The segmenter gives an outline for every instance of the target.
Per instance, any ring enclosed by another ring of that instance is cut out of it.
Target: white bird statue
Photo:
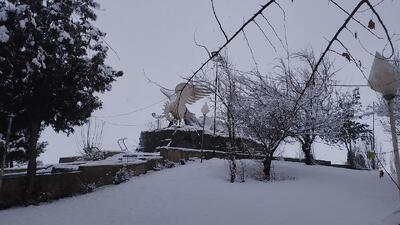
[[[204,97],[205,97],[212,93],[209,89],[203,86],[190,84],[191,83],[179,83],[174,90],[170,90],[165,88],[160,88],[161,92],[168,97],[169,101],[164,104],[164,117],[169,121],[171,126],[174,122],[180,124],[181,120],[185,120],[184,121],[186,125],[190,125],[199,124],[194,114],[187,109],[186,104],[192,104]]]

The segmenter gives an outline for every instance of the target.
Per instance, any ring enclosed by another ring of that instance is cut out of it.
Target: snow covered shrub
[[[168,160],[164,160],[160,165],[161,168],[171,168],[175,167],[175,164],[172,162]]]
[[[88,193],[93,192],[96,188],[96,184],[94,183],[91,183],[83,185],[83,193]]]
[[[266,179],[263,169],[264,165],[263,164],[263,160],[245,159],[239,161],[238,166],[239,175],[239,179],[241,179],[241,173],[245,174],[244,175],[244,178],[251,179],[259,181],[265,181]],[[276,163],[279,165],[277,165],[273,163],[271,165],[270,178],[266,181],[278,181],[293,180],[296,178],[295,177],[280,169],[279,163]],[[240,170],[244,170],[243,172]],[[242,181],[240,180],[240,182],[244,182]]]
[[[349,160],[354,162],[354,167],[357,168],[361,169],[365,169],[369,168],[368,166],[367,155],[362,146],[360,145],[355,145],[352,152],[348,152],[348,158]],[[350,153],[350,157],[349,155]]]
[[[84,152],[83,159],[86,160],[93,161],[104,160],[106,157],[106,153],[102,151],[97,148],[92,148],[88,149],[84,148]]]
[[[359,168],[366,169],[367,167],[367,161],[363,154],[357,153],[356,156],[355,160],[356,164],[356,167]]]
[[[129,180],[129,179],[131,175],[130,171],[128,170],[126,166],[124,166],[114,175],[113,180],[113,184],[119,184],[124,182],[128,180]]]
[[[86,125],[86,127],[81,130],[82,143],[83,155],[84,160],[88,160],[93,161],[102,160],[106,158],[106,156],[105,152],[101,151],[100,149],[102,145],[102,141],[104,122],[100,123],[100,124],[95,120],[92,127],[92,120],[89,120]]]
[[[48,202],[50,198],[49,194],[45,192],[41,192],[37,197],[37,201],[40,202]]]

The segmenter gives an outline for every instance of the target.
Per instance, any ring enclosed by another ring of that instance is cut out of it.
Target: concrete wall
[[[35,179],[35,191],[34,195],[37,201],[45,201],[67,197],[87,192],[96,187],[112,184],[114,177],[119,170],[123,168],[123,165],[98,165],[94,166],[80,166],[78,171],[74,172],[60,173],[41,175],[37,175]],[[24,198],[27,181],[26,175],[8,175],[3,180],[3,187],[0,191],[0,209],[24,204]],[[150,170],[154,169],[158,160],[149,160],[149,161],[137,164],[128,164],[126,167],[131,176],[137,176],[145,173]]]
[[[181,160],[187,160],[190,158],[200,158],[203,154],[203,158],[207,159],[214,158],[226,158],[227,154],[226,152],[210,150],[204,150],[203,153],[199,150],[192,150],[183,148],[175,147],[167,147],[159,147],[160,154],[163,158],[173,162],[178,162]],[[235,156],[236,159],[247,159],[251,158],[256,159],[261,159],[265,158],[261,155],[251,155],[247,154],[237,153]],[[323,160],[314,160],[319,165],[323,165],[330,166],[332,162]],[[297,162],[303,162],[303,159],[289,158],[284,157],[282,158],[284,161]],[[278,158],[274,156],[273,160],[278,160]]]
[[[59,163],[69,163],[78,161],[82,161],[84,160],[84,156],[71,156],[69,157],[63,157],[59,158]],[[106,158],[113,156],[117,154],[124,153],[121,151],[101,151],[102,154],[103,152],[103,157]]]
[[[145,131],[141,132],[139,143],[139,150],[145,152],[155,152],[158,147],[162,146],[179,147],[195,149],[201,149],[202,130],[191,130],[193,131],[182,130],[164,129],[166,130]],[[227,148],[227,143],[229,143],[229,138],[221,136],[215,136],[206,133],[204,136],[203,149],[210,149],[220,151],[225,151]],[[252,140],[243,138],[237,138],[236,140],[239,146],[243,146],[247,150],[253,150],[262,149],[262,146],[256,142]]]
[[[174,162],[178,162],[181,160],[187,160],[190,158],[199,158],[203,155],[204,160],[205,159],[218,158],[224,158],[226,154],[225,152],[210,150],[204,150],[203,152],[200,150],[191,150],[182,148],[174,147],[159,147],[158,149],[160,153],[160,157],[161,156],[165,159]]]

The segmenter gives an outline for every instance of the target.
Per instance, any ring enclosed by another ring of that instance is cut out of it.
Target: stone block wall
[[[155,152],[158,147],[164,146],[175,147],[179,147],[193,149],[201,149],[202,130],[186,130],[176,129],[178,130],[170,129],[161,129],[163,130],[145,131],[141,132],[139,142],[139,146],[138,150],[145,152]],[[225,151],[229,142],[229,138],[222,136],[214,136],[206,132],[204,135],[203,149],[210,149],[218,151]],[[256,142],[252,140],[244,138],[237,138],[236,140],[239,146],[241,146],[247,150],[251,150],[256,151],[262,149],[262,146]]]
[[[89,191],[93,188],[102,186],[112,184],[116,173],[124,167],[124,165],[121,164],[117,165],[106,165],[84,166],[80,166],[78,171],[50,174],[37,175],[35,179],[35,192],[34,194],[39,201],[44,201],[68,197]],[[27,176],[23,174],[21,175],[12,175],[4,177],[3,182],[3,187],[0,191],[0,209],[20,205],[24,203],[24,199],[27,181]],[[145,173],[150,170],[154,169],[159,159],[152,159],[141,163],[129,164],[125,165],[128,172],[133,176],[137,176]]]
[[[175,147],[159,147],[158,150],[163,158],[170,161],[174,162],[178,162],[181,160],[187,160],[190,158],[200,158],[202,155],[204,159],[219,158],[226,158],[228,153],[221,151],[207,150],[203,150],[203,154],[201,150],[189,149]],[[251,155],[242,153],[238,153],[234,155],[236,159],[262,159],[265,157],[259,154],[257,155]],[[277,157],[273,157],[273,160],[280,160],[292,162],[303,162],[303,159],[294,158],[280,157],[282,158]],[[332,165],[330,161],[320,160],[315,160],[316,164],[320,165],[329,166],[334,166],[338,167],[347,168],[346,166],[342,166]]]

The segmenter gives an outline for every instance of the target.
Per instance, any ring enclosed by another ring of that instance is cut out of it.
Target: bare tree
[[[333,77],[335,73],[333,69],[333,62],[328,59],[324,59],[311,85],[304,94],[294,118],[293,124],[291,128],[291,136],[299,141],[303,152],[305,156],[305,163],[309,165],[314,164],[314,158],[311,149],[313,143],[317,138],[325,135],[325,132],[330,132],[330,127],[336,123],[336,118],[332,108],[334,88],[334,82]],[[284,83],[289,96],[295,101],[299,96],[311,74],[316,62],[316,58],[314,52],[310,50],[304,50],[291,55],[293,61],[297,61],[301,65],[291,69],[285,59],[279,59],[278,74],[280,82]]]
[[[243,88],[239,94],[237,103],[233,109],[235,115],[243,130],[262,144],[264,156],[263,163],[263,170],[265,177],[267,180],[271,179],[271,164],[274,154],[281,142],[289,136],[289,131],[291,124],[289,123],[291,115],[292,105],[293,101],[287,96],[285,89],[279,82],[275,82],[257,73],[253,79],[246,77],[242,77],[239,80],[243,86]]]
[[[326,69],[324,65],[329,52],[336,53],[354,63],[361,73],[365,76],[361,62],[354,57],[344,43],[340,39],[342,32],[347,31],[353,33],[347,26],[354,21],[376,38],[383,39],[375,33],[375,22],[371,19],[367,26],[355,18],[355,14],[359,12],[371,11],[375,18],[377,23],[382,27],[386,37],[387,45],[391,47],[392,52],[389,58],[393,55],[393,43],[386,27],[375,7],[369,0],[360,0],[352,10],[348,11],[335,1],[330,0],[331,3],[347,15],[342,25],[337,28],[332,38],[328,40],[328,44],[320,56],[309,61],[310,68],[300,82],[290,77],[286,80],[286,84],[297,84],[295,89],[289,90],[288,85],[285,87],[280,87],[281,84],[275,83],[261,76],[252,50],[245,32],[245,28],[251,23],[256,25],[276,52],[275,47],[265,32],[256,20],[257,16],[263,16],[269,25],[271,25],[263,13],[270,5],[276,5],[281,9],[286,20],[286,14],[283,8],[279,5],[278,1],[269,1],[239,28],[233,35],[229,37],[224,30],[215,10],[214,4],[211,0],[214,16],[226,41],[211,55],[207,50],[209,58],[187,79],[187,83],[191,82],[200,72],[204,73],[204,69],[210,61],[214,60],[219,54],[239,33],[243,33],[247,44],[250,49],[253,60],[257,70],[255,79],[244,76],[242,80],[247,80],[241,84],[247,85],[247,88],[239,88],[240,92],[237,102],[232,107],[227,104],[228,108],[232,108],[232,114],[236,125],[240,123],[242,127],[252,130],[252,136],[256,136],[259,141],[263,142],[266,150],[265,152],[271,160],[273,153],[279,144],[291,133],[292,136],[300,136],[299,140],[304,142],[302,148],[308,153],[306,163],[312,163],[311,146],[312,143],[318,135],[319,127],[315,127],[316,123],[309,123],[316,116],[315,112],[322,112],[309,110],[321,105],[314,105],[316,95],[329,95],[329,91],[320,76],[320,72]],[[289,51],[285,32],[286,45],[278,35],[272,26],[272,30],[279,40],[287,54],[287,61],[289,66]],[[268,157],[264,161],[264,172],[269,179]],[[280,98],[283,96],[287,97],[288,93],[295,90],[294,98],[286,99]],[[333,49],[333,43],[338,43],[341,47],[343,52]],[[314,94],[317,84],[321,86],[323,91]],[[258,121],[260,118],[272,116],[269,120]],[[283,101],[285,104],[279,109],[270,106],[281,105]],[[272,96],[266,93],[275,91],[276,96]],[[354,31],[355,38],[359,41],[359,35]],[[306,116],[305,120],[299,120],[302,114]],[[265,133],[269,133],[270,140],[264,138],[266,137]],[[215,92],[218,92],[218,85],[215,85]],[[240,111],[245,113],[247,117],[244,117]],[[305,122],[299,125],[298,121]],[[303,136],[295,134],[303,133]],[[271,123],[266,125],[265,121]],[[249,88],[250,83],[253,87]],[[366,5],[367,9],[363,8]]]

